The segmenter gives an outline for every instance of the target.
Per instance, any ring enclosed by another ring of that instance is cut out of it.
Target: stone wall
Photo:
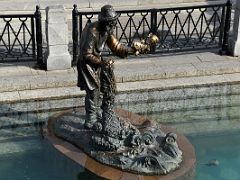
[[[240,129],[240,124],[239,120],[240,116],[239,112],[240,102],[240,83],[225,83],[208,86],[179,87],[174,89],[156,89],[136,91],[119,91],[116,100],[117,107],[145,116],[154,120],[161,124],[167,125],[177,129],[180,132],[188,134],[215,133],[238,130]],[[47,98],[36,100],[28,100],[11,103],[6,102],[0,105],[2,110],[1,115],[7,118],[1,118],[1,126],[7,126],[13,124],[35,123],[38,122],[47,121],[49,117],[64,109],[75,108],[84,106],[84,93],[82,93],[72,97],[67,96],[60,98]]]

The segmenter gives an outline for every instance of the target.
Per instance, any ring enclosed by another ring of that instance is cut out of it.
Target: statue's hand
[[[114,64],[114,60],[110,59],[105,59],[107,60],[102,60],[102,67],[105,68],[112,68]]]
[[[131,47],[131,48],[133,51],[135,55],[142,54],[144,54],[150,52],[150,47],[155,45],[159,42],[159,38],[155,35],[151,33],[150,33],[146,39],[140,42],[134,42]]]
[[[148,44],[144,44],[140,42],[134,42],[132,45],[132,49],[134,50],[134,54],[136,55],[143,54],[150,52],[150,46]]]
[[[112,64],[113,66],[114,62],[112,59],[108,59],[107,62],[107,64],[111,66]]]

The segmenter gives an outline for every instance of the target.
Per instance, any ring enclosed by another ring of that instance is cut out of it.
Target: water
[[[236,133],[228,133],[211,135],[201,136],[190,136],[189,139],[195,148],[197,160],[196,173],[196,179],[199,180],[240,180],[240,169],[239,171],[240,163],[240,132]],[[213,159],[217,159],[219,162],[219,166],[210,166],[205,164]]]
[[[15,138],[11,140],[5,141],[0,142],[0,179],[5,180],[72,180],[77,180],[78,174],[82,172],[83,168],[71,160],[57,152],[46,140],[42,140],[40,136],[32,136],[28,137],[21,137]]]
[[[0,140],[0,179],[3,180],[76,180],[99,179],[94,175],[87,171],[82,167],[60,153],[49,144],[47,140],[43,139],[38,134],[33,136],[17,136]],[[240,164],[240,145],[239,141],[240,137],[240,132],[238,133],[230,133],[201,136],[189,136],[188,138],[195,147],[197,159],[196,174],[196,180],[240,180],[240,174],[239,170]],[[216,159],[220,162],[218,166],[209,166],[205,164],[211,159]],[[10,132],[1,130],[1,136]]]
[[[87,180],[89,179],[94,180],[99,178],[60,153],[46,140],[41,137],[38,124],[31,124],[31,122],[43,121],[31,113],[25,116],[21,115],[21,119],[16,115],[1,117],[2,126],[0,126],[0,180]],[[196,180],[240,180],[240,151],[239,110],[239,106],[237,107],[221,107],[219,110],[213,111],[213,109],[204,110],[178,111],[157,114],[150,116],[154,119],[157,115],[161,120],[166,119],[172,119],[176,116],[179,122],[179,117],[184,116],[183,120],[189,117],[190,121],[177,123],[175,128],[183,132],[185,131],[192,132],[188,137],[194,146],[196,151],[197,160],[196,173]],[[220,162],[218,166],[209,166],[205,164],[211,159],[216,159]],[[235,131],[235,133],[222,133],[226,129]],[[227,118],[223,118],[225,108],[227,113],[229,111]],[[220,119],[214,114],[219,114]],[[11,126],[15,124],[19,126]],[[202,134],[209,134],[203,136]]]

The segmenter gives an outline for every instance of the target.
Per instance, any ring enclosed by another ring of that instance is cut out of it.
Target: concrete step
[[[43,112],[39,113],[25,112],[20,112],[20,111],[16,113],[16,110],[14,113],[14,111],[11,113],[6,113],[5,115],[0,117],[0,129],[12,129],[26,127],[34,126],[37,127],[43,124],[48,121],[49,117],[55,113],[53,112]]]
[[[144,116],[154,120],[161,124],[170,126],[176,129],[180,132],[190,134],[196,134],[213,133],[236,130],[235,131],[240,130],[240,113],[239,111],[240,105],[234,106],[225,106],[223,105],[219,107],[200,108],[192,110],[190,109],[186,110],[177,110],[170,112],[156,112],[152,114],[144,115]]]
[[[240,86],[239,82],[240,76],[239,74],[228,74],[230,75],[219,76],[184,78],[161,80],[153,80],[138,82],[118,83],[118,93],[116,97],[116,106],[130,111],[141,114],[151,115],[155,113],[161,114],[160,118],[162,123],[170,123],[200,121],[203,119],[220,118],[221,115],[225,116],[228,112],[237,114],[237,108],[228,108],[240,106]],[[0,107],[1,111],[0,116],[0,127],[5,127],[17,125],[32,124],[40,122],[47,122],[48,118],[58,111],[71,108],[76,108],[84,105],[84,93],[75,87],[66,87],[62,88],[28,90],[22,91],[17,93],[16,97],[11,95],[17,92],[7,92],[8,96],[4,96],[6,99],[2,99]],[[209,117],[201,116],[201,113],[209,115]]]
[[[117,85],[118,93],[116,99],[116,104],[121,107],[126,107],[127,105],[130,109],[136,103],[153,103],[157,104],[147,108],[151,111],[156,111],[154,109],[161,107],[175,107],[182,105],[187,105],[186,100],[192,105],[201,106],[201,104],[206,104],[203,106],[210,106],[205,102],[217,103],[222,102],[226,95],[238,95],[240,92],[240,74],[236,73],[237,74],[231,74],[197,77],[178,78],[170,79],[163,79],[131,82],[119,83]],[[7,112],[18,111],[22,112],[37,111],[42,111],[52,109],[59,109],[83,106],[85,93],[84,91],[80,91],[78,87],[59,87],[57,88],[37,89],[0,93],[0,105],[2,112]],[[230,100],[234,103],[234,98]],[[204,100],[208,98],[208,102]],[[164,102],[169,103],[164,105]],[[146,110],[145,107],[142,108]]]
[[[240,59],[226,56],[220,56],[212,52],[204,53],[197,53],[172,56],[156,55],[147,55],[139,57],[132,57],[126,60],[116,60],[115,64],[115,75],[118,83],[153,80],[163,79],[167,79],[206,76],[240,73]],[[69,70],[49,71],[45,71],[33,69],[34,64],[25,64],[21,63],[20,65],[14,66],[3,64],[3,67],[0,63],[0,68],[1,72],[0,77],[0,92],[7,92],[28,90],[52,88],[65,87],[76,87],[77,81],[77,71],[75,67]],[[116,57],[112,58],[116,59]]]
[[[240,130],[240,114],[239,110],[240,104],[240,95],[224,96],[217,96],[193,99],[177,100],[168,100],[152,103],[148,103],[143,101],[131,104],[132,103],[122,106],[117,106],[139,114],[145,117],[153,120],[160,124],[167,125],[172,127],[183,133],[190,134],[210,132],[219,132],[231,130]],[[57,113],[61,112],[61,109],[49,109],[49,110],[29,112],[14,111],[8,112],[3,116],[0,117],[0,130],[3,131],[8,130],[10,134],[9,137],[1,137],[4,139],[14,136],[22,136],[35,134],[40,132],[40,125],[46,123],[50,117]],[[67,107],[60,107],[63,109]]]
[[[116,60],[115,67],[115,74],[117,78],[117,85],[118,93],[116,99],[116,106],[141,114],[145,113],[149,115],[156,112],[161,113],[161,118],[164,123],[179,127],[187,131],[192,132],[200,125],[206,128],[208,120],[212,121],[212,127],[219,121],[214,118],[218,117],[215,109],[231,106],[235,107],[239,106],[240,82],[240,62],[239,58],[233,58],[204,52],[206,53],[200,53],[188,54],[173,56],[163,56],[158,57],[154,56],[138,57],[126,60]],[[1,72],[0,77],[0,127],[11,127],[19,129],[26,125],[41,122],[46,122],[50,116],[60,110],[84,106],[84,100],[85,92],[81,91],[76,87],[77,75],[76,67],[69,70],[53,71],[45,72],[45,71],[33,69],[31,65],[18,64],[17,66],[10,66],[0,67]],[[197,109],[204,113],[204,109],[212,109],[212,114],[208,112],[209,119],[205,116],[199,116],[195,111]],[[223,129],[229,121],[223,118],[227,115],[223,114],[222,125],[219,129]],[[234,118],[229,128],[235,128],[239,127]],[[190,129],[192,123],[197,123],[194,128]],[[235,108],[228,111],[237,111]],[[206,121],[202,120],[206,117]]]
[[[221,107],[213,107],[193,109],[186,109],[176,110],[165,112],[157,111],[159,112],[148,113],[142,112],[142,115],[146,117],[151,118],[156,121],[160,123],[167,124],[179,124],[193,122],[215,121],[217,121],[229,120],[230,121],[236,119],[240,120],[240,114],[239,109],[240,103],[239,105],[233,106],[226,106],[222,105]]]

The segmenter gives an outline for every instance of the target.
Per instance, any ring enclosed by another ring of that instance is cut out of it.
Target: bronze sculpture
[[[85,127],[91,128],[97,119],[101,119],[100,102],[100,89],[102,84],[100,76],[101,76],[101,67],[107,66],[111,64],[111,60],[105,60],[101,57],[101,53],[105,44],[105,43],[117,54],[122,57],[126,57],[129,50],[121,46],[121,44],[118,48],[118,42],[112,35],[112,31],[115,26],[118,15],[111,6],[105,6],[101,8],[101,12],[99,15],[99,21],[92,23],[88,24],[84,29],[82,33],[80,45],[80,52],[79,59],[77,64],[78,72],[78,85],[81,89],[86,91],[85,104],[86,116],[86,120]]]
[[[123,58],[127,57],[128,53],[138,53],[144,51],[150,50],[149,47],[140,43],[136,43],[131,47],[126,47],[121,44],[113,35],[113,31],[116,26],[119,14],[115,12],[111,5],[106,5],[101,8],[101,12],[98,17],[98,21],[88,24],[84,29],[82,33],[80,45],[80,52],[79,59],[77,64],[78,72],[78,85],[80,89],[86,91],[85,107],[87,119],[86,118],[85,128],[91,128],[96,121],[102,117],[101,107],[104,108],[107,104],[107,97],[108,90],[112,89],[114,94],[115,84],[113,71],[107,74],[107,71],[111,71],[114,62],[110,59],[102,59],[101,53],[105,45],[106,44],[116,56]],[[106,82],[106,74],[110,78],[112,82]],[[103,101],[100,100],[100,93],[103,93]],[[113,87],[109,89],[110,83]]]
[[[129,119],[118,116],[114,109],[114,103],[116,92],[116,84],[113,69],[114,60],[106,60],[101,57],[101,53],[105,44],[118,56],[124,58],[130,53],[135,54],[149,52],[151,44],[155,44],[158,40],[156,36],[151,34],[144,42],[134,42],[131,47],[125,47],[114,37],[112,33],[117,21],[119,14],[115,12],[111,5],[106,5],[101,8],[99,16],[99,21],[88,24],[83,31],[80,44],[80,53],[77,66],[78,70],[78,85],[80,89],[86,91],[85,104],[86,115],[83,118],[81,113],[77,115],[77,120],[62,117],[55,122],[54,127],[56,135],[82,147],[85,152],[98,161],[113,166],[129,171],[148,174],[166,174],[177,168],[182,161],[182,153],[179,149],[176,141],[177,135],[171,132],[164,134],[157,125],[154,125],[147,120],[145,124],[138,127],[130,123]],[[104,94],[101,101],[100,93]]]

